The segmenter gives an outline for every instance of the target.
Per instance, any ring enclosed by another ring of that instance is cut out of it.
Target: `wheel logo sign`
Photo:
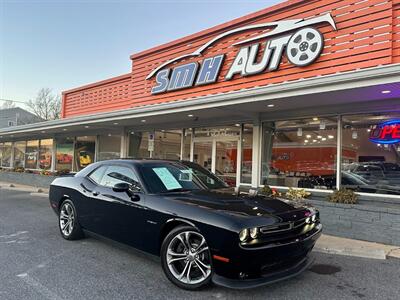
[[[299,66],[304,66],[308,65],[314,61],[318,58],[323,48],[323,38],[320,32],[313,28],[305,28],[296,32],[290,39],[287,46],[287,56],[289,61],[293,64]]]

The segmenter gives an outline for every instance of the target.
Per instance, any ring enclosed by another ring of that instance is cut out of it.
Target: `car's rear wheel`
[[[212,272],[212,265],[210,252],[206,241],[203,235],[194,228],[189,226],[179,226],[171,231],[164,240],[161,249],[161,261],[164,272],[169,280],[180,288],[191,290],[202,288],[210,283]]]
[[[83,237],[83,233],[77,219],[77,215],[76,210],[73,203],[69,200],[65,200],[62,204],[60,209],[59,218],[59,226],[61,234],[65,239],[70,240],[74,240],[79,239]]]

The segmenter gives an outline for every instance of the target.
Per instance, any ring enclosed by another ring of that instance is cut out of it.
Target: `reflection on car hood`
[[[242,194],[238,195],[232,189],[228,188],[227,189],[209,190],[199,190],[187,192],[170,194],[166,196],[176,201],[180,201],[190,205],[194,205],[208,209],[210,209],[227,214],[234,215],[240,217],[275,216],[280,215],[295,211],[304,209],[304,206],[296,206],[292,203],[290,201],[286,202],[276,199],[263,196],[251,196]],[[300,216],[298,217],[304,217],[304,214]]]

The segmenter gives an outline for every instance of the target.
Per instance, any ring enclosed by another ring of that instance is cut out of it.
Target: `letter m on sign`
[[[187,64],[174,68],[171,76],[168,88],[168,91],[173,90],[180,89],[192,86],[195,78],[198,64],[196,62],[192,62],[192,63]]]

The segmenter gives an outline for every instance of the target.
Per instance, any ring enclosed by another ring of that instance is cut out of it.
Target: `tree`
[[[61,99],[59,95],[54,95],[51,89],[47,88],[43,88],[39,90],[39,91],[35,99],[28,101],[27,105],[36,116],[45,120],[52,120],[60,118],[61,110]]]
[[[15,102],[14,102],[11,100],[4,100],[3,104],[1,105],[1,109],[8,109],[16,107]]]

